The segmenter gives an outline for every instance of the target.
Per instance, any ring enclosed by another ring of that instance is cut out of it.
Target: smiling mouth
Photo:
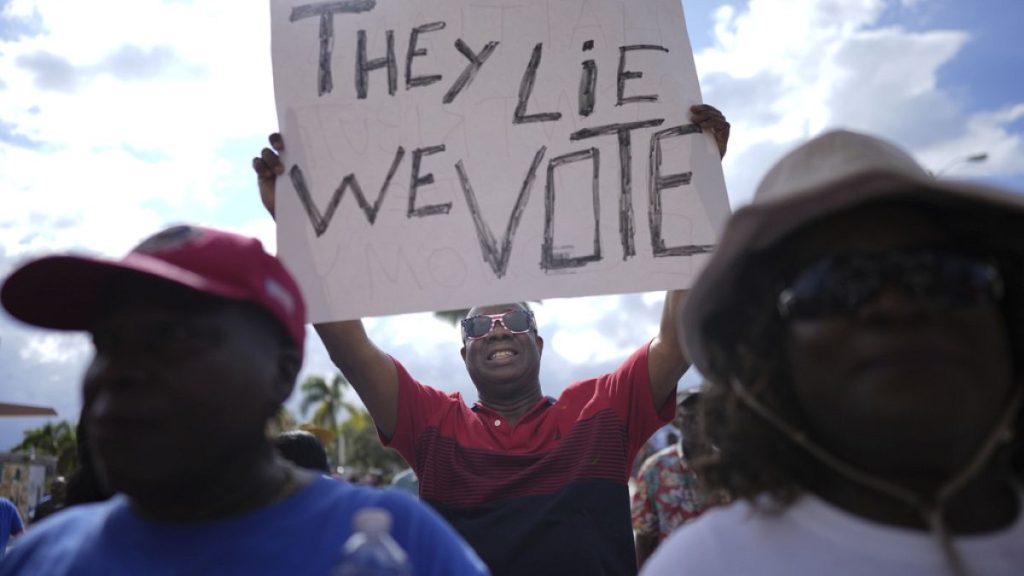
[[[516,352],[509,350],[498,350],[490,354],[487,359],[492,361],[497,360],[504,360],[512,358],[518,355]]]

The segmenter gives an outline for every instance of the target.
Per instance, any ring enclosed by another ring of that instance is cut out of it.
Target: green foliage
[[[380,443],[375,426],[368,412],[358,409],[351,411],[349,417],[340,427],[342,437],[346,447],[346,467],[364,471],[376,468],[382,470],[385,482],[389,482],[394,473],[408,466],[396,451],[385,447]]]
[[[11,450],[15,452],[30,452],[34,450],[36,454],[57,456],[57,474],[67,476],[78,466],[76,437],[75,426],[67,421],[61,421],[55,424],[51,422],[40,427],[24,431],[22,441]]]
[[[344,410],[351,414],[357,407],[344,399],[344,392],[350,385],[343,375],[339,373],[333,377],[329,385],[322,376],[310,376],[299,386],[302,397],[300,405],[300,411],[304,418],[310,409],[315,406],[311,423],[317,426],[328,430],[337,435],[338,429],[337,419],[340,412]],[[329,460],[334,464],[337,457],[337,437],[335,437],[327,448]]]
[[[335,437],[327,448],[330,461],[336,465],[338,443],[344,441],[345,467],[365,472],[375,468],[382,470],[386,482],[397,471],[407,466],[397,452],[381,445],[372,419],[366,410],[344,399],[344,392],[350,385],[343,375],[337,373],[329,383],[322,376],[309,376],[300,386],[301,395],[300,412],[304,417],[313,409],[311,424],[335,433]],[[343,411],[347,416],[339,426],[338,420]],[[294,428],[294,424],[281,430]]]

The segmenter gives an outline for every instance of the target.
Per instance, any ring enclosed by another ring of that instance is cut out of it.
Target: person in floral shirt
[[[676,425],[682,432],[682,440],[657,452],[648,458],[640,468],[631,507],[633,528],[636,533],[637,564],[641,566],[657,547],[675,528],[698,516],[713,503],[718,503],[718,498],[709,498],[700,491],[698,477],[690,463],[692,459],[707,454],[707,444],[702,440],[696,416],[700,397],[699,389],[680,391],[677,397]]]

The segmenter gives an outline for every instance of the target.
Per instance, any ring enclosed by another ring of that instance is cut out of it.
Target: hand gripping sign
[[[279,251],[304,288],[313,321],[462,307],[491,302],[657,290],[686,287],[702,265],[729,210],[718,153],[713,139],[689,122],[689,106],[700,102],[700,93],[680,0],[348,0],[317,2],[271,0],[274,78],[279,124],[287,146],[277,196]]]

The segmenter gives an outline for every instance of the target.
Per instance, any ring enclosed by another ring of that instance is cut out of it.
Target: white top
[[[683,526],[658,547],[654,555],[645,563],[642,576],[682,575],[779,576],[808,575],[853,576],[929,576],[952,573],[936,539],[928,533],[871,522],[837,508],[814,496],[806,494],[778,515],[756,511],[745,501],[708,511],[700,518]],[[969,573],[980,576],[1024,576],[1024,514],[1019,514],[1014,524],[999,532],[954,538],[955,545]]]

